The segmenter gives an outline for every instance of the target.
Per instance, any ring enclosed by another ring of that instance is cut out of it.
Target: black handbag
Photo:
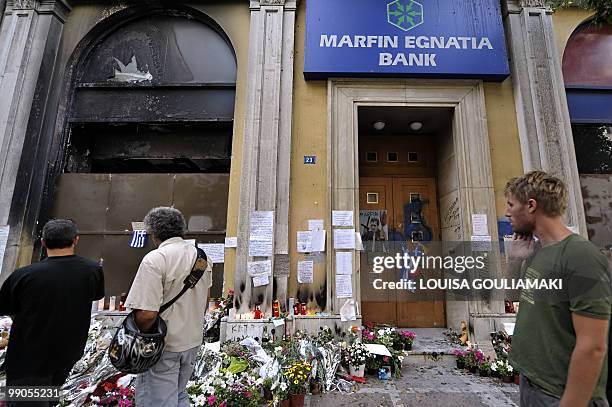
[[[208,265],[206,254],[202,249],[197,248],[197,257],[191,271],[186,278],[181,292],[165,304],[161,306],[150,333],[142,333],[136,324],[133,310],[129,313],[115,333],[109,348],[109,357],[112,364],[116,369],[124,373],[136,374],[145,372],[158,362],[162,355],[165,347],[165,337],[167,333],[167,325],[159,315],[166,310],[190,289],[196,285],[203,275]]]

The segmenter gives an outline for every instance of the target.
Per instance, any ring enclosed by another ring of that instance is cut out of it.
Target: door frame
[[[327,148],[328,193],[327,224],[331,224],[332,210],[353,211],[355,218],[359,213],[358,112],[359,106],[454,107],[453,126],[453,145],[456,156],[456,169],[458,176],[458,201],[460,212],[459,228],[452,240],[468,240],[472,229],[472,214],[487,214],[489,236],[497,237],[497,221],[483,82],[479,80],[363,79],[334,79],[328,79],[328,143]],[[503,313],[503,296],[486,301],[470,301],[464,304],[446,308],[447,322],[468,319],[470,313]],[[335,298],[335,268],[333,243],[328,238],[327,275],[327,294],[332,312],[337,314],[346,300]],[[360,273],[359,256],[354,255],[353,268],[353,296],[360,304]],[[495,277],[500,275],[501,265],[498,257],[491,264],[490,274]],[[441,206],[440,217],[445,216]]]

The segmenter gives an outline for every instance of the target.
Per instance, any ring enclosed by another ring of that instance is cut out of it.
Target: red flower
[[[227,400],[223,400],[220,404],[219,407],[227,407]]]
[[[106,381],[102,385],[102,386],[106,392],[108,392],[112,390],[117,387],[115,383]]]

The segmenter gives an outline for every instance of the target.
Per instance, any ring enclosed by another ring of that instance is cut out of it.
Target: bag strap
[[[160,307],[159,314],[160,314],[166,310],[176,302],[187,290],[195,287],[195,286],[203,275],[208,265],[207,261],[207,257],[204,251],[200,248],[196,248],[197,250],[197,256],[194,264],[190,273],[189,273],[184,281],[184,285],[180,293],[178,294],[168,302]]]

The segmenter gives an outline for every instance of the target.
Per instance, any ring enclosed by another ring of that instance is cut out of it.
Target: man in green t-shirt
[[[520,406],[558,406],[565,407],[608,406],[605,392],[607,373],[606,351],[608,327],[611,309],[611,278],[606,258],[588,241],[567,229],[561,221],[567,205],[567,189],[561,180],[541,171],[533,171],[506,183],[505,194],[507,201],[506,216],[510,219],[516,237],[511,251],[525,258],[521,268],[521,279],[561,279],[562,288],[546,290],[526,289],[522,291],[510,356],[510,362],[520,373]]]

